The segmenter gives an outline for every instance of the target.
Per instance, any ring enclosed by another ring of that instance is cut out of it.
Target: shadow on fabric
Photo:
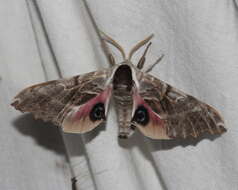
[[[27,136],[31,136],[36,141],[38,145],[45,147],[47,149],[52,150],[58,154],[65,154],[65,148],[62,137],[58,128],[58,127],[50,123],[42,121],[43,120],[35,120],[31,114],[26,114],[19,117],[13,121],[13,124],[16,129],[22,134]]]

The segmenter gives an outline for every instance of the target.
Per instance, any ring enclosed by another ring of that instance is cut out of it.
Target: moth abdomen
[[[118,90],[114,90],[114,97],[116,109],[117,111],[117,115],[119,127],[119,138],[123,138],[123,139],[127,138],[131,135],[134,130],[131,129],[131,119],[133,104],[133,100],[131,94],[132,93],[125,90],[121,90],[117,89]]]

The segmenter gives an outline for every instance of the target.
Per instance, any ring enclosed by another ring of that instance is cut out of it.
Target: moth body
[[[133,88],[135,83],[134,82],[132,78],[132,69],[130,65],[126,64],[123,64],[119,66],[115,72],[113,79],[113,96],[116,108],[117,115],[119,128],[119,137],[122,138],[127,138],[131,135],[133,131],[131,127],[131,122],[133,103]]]

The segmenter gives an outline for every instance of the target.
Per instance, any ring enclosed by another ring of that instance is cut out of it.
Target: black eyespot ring
[[[104,104],[102,103],[99,103],[95,104],[90,113],[89,116],[91,120],[91,121],[95,121],[103,119],[105,119],[105,111]]]
[[[140,105],[136,110],[133,118],[132,121],[134,121],[139,124],[144,126],[149,123],[149,117],[148,110],[142,105]]]

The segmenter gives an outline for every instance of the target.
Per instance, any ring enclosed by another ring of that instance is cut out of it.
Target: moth
[[[37,118],[52,122],[61,127],[64,132],[73,133],[84,133],[90,131],[106,121],[110,100],[114,98],[115,107],[117,111],[119,130],[119,138],[128,138],[137,129],[146,136],[155,139],[164,139],[185,138],[192,137],[196,138],[205,133],[214,134],[221,134],[226,131],[223,120],[217,111],[210,106],[158,79],[152,75],[148,74],[162,58],[162,56],[153,64],[147,70],[143,71],[145,61],[147,52],[151,44],[152,35],[141,41],[132,48],[128,56],[124,52],[123,48],[114,40],[105,34],[103,36],[104,41],[116,47],[122,55],[123,61],[116,64],[115,60],[111,53],[107,53],[110,61],[111,67],[106,69],[72,77],[71,78],[55,80],[39,84],[26,88],[17,95],[11,105],[23,112],[31,112]],[[131,58],[135,52],[147,44],[143,54],[139,60],[136,66],[132,64]]]

